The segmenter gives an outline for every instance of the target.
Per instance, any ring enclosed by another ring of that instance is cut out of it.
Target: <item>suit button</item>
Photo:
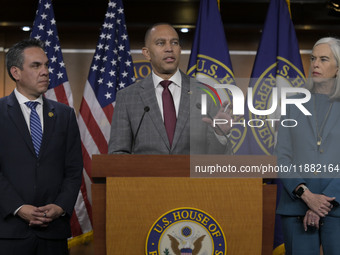
[[[320,153],[323,153],[325,151],[322,149],[320,149]]]

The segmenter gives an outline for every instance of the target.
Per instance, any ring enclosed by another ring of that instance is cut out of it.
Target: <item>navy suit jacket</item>
[[[276,147],[276,152],[278,159],[278,165],[291,166],[296,166],[296,172],[292,171],[288,173],[283,174],[281,179],[284,185],[277,211],[278,214],[292,216],[304,216],[308,208],[304,202],[296,197],[293,192],[300,183],[305,183],[308,188],[314,193],[321,194],[331,197],[335,197],[338,202],[340,201],[340,101],[335,101],[333,105],[323,131],[322,138],[322,142],[319,151],[316,142],[316,123],[314,111],[313,98],[304,105],[308,111],[312,113],[312,116],[306,116],[298,109],[293,105],[288,105],[287,110],[287,115],[281,118],[292,119],[299,121],[296,127],[287,128],[280,126],[278,133],[278,139]],[[332,209],[329,215],[332,216],[340,217],[340,207]],[[303,166],[310,167],[314,164],[320,171],[316,173],[308,170]],[[338,167],[338,171],[331,170]],[[300,172],[300,164],[302,167],[302,172]]]
[[[70,220],[81,183],[82,165],[82,156],[79,130],[73,109],[60,103],[43,98],[43,106],[44,126],[43,137],[39,157],[36,156],[30,134],[19,104],[13,91],[11,95],[0,99],[0,238],[25,238],[31,231],[40,237],[50,239],[62,239],[70,236]],[[51,203],[55,204],[63,208],[66,214],[53,221],[45,228],[31,228],[22,218],[13,215],[14,211],[22,205],[27,204],[35,206],[43,206]]]

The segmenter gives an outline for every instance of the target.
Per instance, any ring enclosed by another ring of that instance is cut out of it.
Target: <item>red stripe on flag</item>
[[[91,158],[84,145],[83,142],[81,144],[82,148],[83,162],[84,168],[87,174],[91,179],[91,182],[93,182],[92,177],[92,170],[91,165],[92,167],[92,162]]]
[[[95,119],[92,114],[92,113],[85,99],[83,98],[80,109],[80,113],[87,128],[98,148],[101,154],[107,154],[108,150],[108,146],[107,142],[98,125]]]
[[[112,121],[112,119],[114,108],[112,104],[107,105],[106,107],[102,108],[110,124]]]
[[[81,187],[80,189],[82,193],[83,198],[87,212],[88,215],[90,219],[91,223],[92,226],[92,210],[91,205],[88,199],[86,187],[84,178],[83,176],[82,181]]]
[[[56,95],[57,101],[63,103],[67,105],[69,105],[68,99],[64,88],[63,84],[61,84],[54,88],[54,90]]]
[[[71,225],[72,238],[73,237],[78,236],[82,234],[83,234],[81,227],[78,220],[77,216],[74,209],[71,219],[70,223]]]

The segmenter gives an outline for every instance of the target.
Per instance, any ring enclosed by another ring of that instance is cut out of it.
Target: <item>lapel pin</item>
[[[53,117],[54,116],[53,112],[49,112],[48,115],[49,117]]]

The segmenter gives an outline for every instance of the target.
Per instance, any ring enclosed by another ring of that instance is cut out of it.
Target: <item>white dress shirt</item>
[[[30,132],[30,116],[31,110],[25,103],[29,101],[36,101],[40,103],[36,106],[37,115],[38,113],[40,120],[42,129],[42,133],[44,129],[43,122],[43,104],[42,95],[38,98],[35,100],[30,100],[23,95],[15,88],[14,91],[16,97],[18,101],[20,106],[26,122],[29,130]]]
[[[178,113],[181,95],[182,79],[179,69],[177,71],[169,80],[173,82],[168,87],[172,95],[175,107],[176,113],[176,117],[178,117]],[[163,119],[164,121],[163,113],[163,109],[162,96],[163,88],[161,84],[160,86],[160,82],[164,80],[153,72],[152,71],[153,84],[154,82],[156,96],[159,107]]]
[[[173,82],[168,87],[171,93],[173,98],[176,111],[176,117],[178,117],[178,113],[181,95],[182,78],[179,69],[176,72],[169,80]],[[162,96],[163,88],[161,84],[160,86],[160,82],[165,80],[158,76],[152,71],[152,75],[153,81],[155,87],[155,91],[158,104],[163,119],[164,121],[163,111]],[[219,135],[214,132],[217,138],[221,144],[226,145],[228,141],[226,137],[224,136]],[[229,137],[230,133],[226,135]]]

